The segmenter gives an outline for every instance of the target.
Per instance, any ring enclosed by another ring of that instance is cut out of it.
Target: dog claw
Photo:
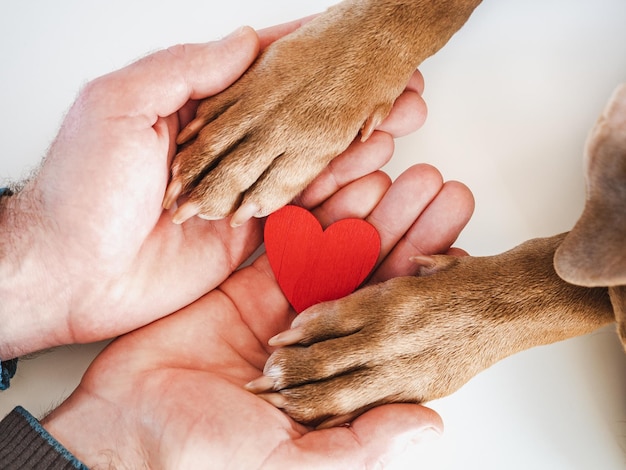
[[[284,409],[287,404],[287,399],[279,393],[265,393],[259,394],[257,396],[279,409]]]
[[[275,381],[273,378],[266,376],[262,376],[250,382],[244,386],[245,389],[253,393],[258,394],[263,392],[267,392],[273,390],[275,385]]]
[[[330,428],[335,427],[348,425],[350,423],[362,413],[361,409],[357,411],[338,416],[333,417],[323,421],[323,422],[316,426],[316,430],[321,430]]]
[[[444,270],[457,262],[457,258],[452,256],[440,255],[418,255],[410,258],[410,260],[419,266],[419,276],[428,276]]]
[[[299,343],[304,337],[302,327],[297,327],[292,329],[282,332],[269,339],[268,344],[274,347],[280,347],[287,346]]]
[[[196,118],[192,121],[184,128],[182,130],[177,137],[176,140],[177,145],[181,145],[185,143],[198,134],[203,127],[207,124],[207,120],[200,118]]]
[[[374,120],[372,116],[366,120],[361,130],[361,142],[364,142],[368,140],[371,136],[376,128],[379,124],[379,123]]]
[[[200,207],[192,202],[186,202],[178,208],[174,214],[172,219],[173,223],[180,225],[189,219],[196,215],[200,214]]]
[[[174,179],[168,186],[166,190],[162,204],[163,208],[167,210],[171,208],[178,198],[182,192],[182,183]]]
[[[231,219],[230,223],[231,227],[235,228],[241,226],[257,214],[260,209],[256,204],[252,203],[244,203],[236,210]]]
[[[363,125],[361,129],[361,142],[366,142],[376,129],[384,120],[389,113],[391,109],[390,105],[384,104],[386,105],[379,105],[366,120]]]

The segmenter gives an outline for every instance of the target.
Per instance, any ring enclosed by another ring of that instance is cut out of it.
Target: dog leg
[[[267,363],[263,377],[248,385],[249,390],[260,393],[300,422],[328,425],[338,424],[375,405],[393,402],[424,402],[453,393],[475,375],[501,359],[525,349],[588,333],[615,320],[607,288],[586,288],[568,284],[558,277],[553,266],[554,252],[564,238],[564,234],[550,238],[531,240],[512,250],[496,256],[454,258],[435,255],[431,261],[420,259],[434,275],[398,278],[362,289],[343,299],[315,306],[300,314],[289,331],[274,338],[271,344],[284,347],[275,351]]]
[[[440,49],[465,22],[481,0],[346,0],[267,48],[245,75],[229,89],[201,103],[195,120],[180,133],[179,144],[184,144],[173,162],[171,182],[163,206],[170,207],[181,193],[189,193],[189,199],[173,216],[178,223],[196,214],[206,218],[222,218],[239,209],[233,223],[240,223],[252,216],[264,216],[289,202],[336,156],[345,150],[361,129],[365,139],[386,116],[417,66],[426,58]]]

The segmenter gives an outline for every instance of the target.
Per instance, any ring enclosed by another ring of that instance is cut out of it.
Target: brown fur
[[[413,72],[422,61],[440,49],[465,22],[480,0],[399,1],[395,0],[347,0],[330,9],[292,34],[272,44],[241,79],[227,90],[200,105],[196,120],[180,133],[179,143],[188,142],[174,159],[172,180],[165,205],[169,207],[181,192],[189,193],[193,212],[207,218],[222,218],[232,213],[244,202],[257,206],[255,216],[264,216],[289,202],[335,157],[348,147],[363,127],[365,137],[385,118]]]
[[[619,88],[589,138],[587,149],[587,202],[583,215],[570,233],[527,242],[501,255],[480,258],[418,257],[424,275],[395,279],[360,290],[347,298],[313,307],[298,318],[293,329],[274,343],[285,347],[274,352],[266,367],[265,377],[247,386],[303,422],[328,425],[342,422],[377,404],[400,401],[423,402],[449,394],[496,361],[524,349],[584,334],[616,320],[622,341],[626,344],[626,115],[626,87]],[[249,71],[234,86],[200,105],[197,118],[181,134],[180,143],[186,143],[174,161],[172,182],[164,204],[169,207],[182,191],[191,194],[184,216],[225,217],[243,204],[251,204],[257,216],[265,215],[288,202],[362,131],[364,139],[386,115],[417,65],[444,45],[468,18],[480,0],[347,0],[268,48]]]

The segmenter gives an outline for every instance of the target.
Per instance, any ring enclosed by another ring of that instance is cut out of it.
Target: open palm
[[[260,375],[272,349],[267,344],[269,338],[288,327],[295,315],[276,283],[264,254],[250,266],[237,271],[219,287],[189,306],[172,315],[116,340],[96,359],[71,397],[44,421],[44,426],[80,459],[90,466],[101,464],[134,468],[145,465],[154,468],[347,468],[367,466],[392,458],[400,442],[413,440],[425,428],[441,429],[440,418],[432,410],[416,405],[390,405],[369,411],[347,427],[314,431],[295,422],[282,412],[243,389],[243,385]],[[428,165],[419,165],[408,170],[391,186],[387,175],[378,172],[356,181],[338,192],[314,211],[323,226],[345,217],[364,217],[378,229],[382,242],[382,253],[374,279],[379,281],[392,276],[413,274],[412,266],[400,262],[419,251],[446,252],[470,216],[473,205],[471,194],[463,185],[453,182],[443,184],[439,173]],[[411,202],[399,205],[400,199]]]

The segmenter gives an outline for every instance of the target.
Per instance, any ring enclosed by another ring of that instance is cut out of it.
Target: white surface
[[[475,216],[457,244],[477,255],[492,254],[507,249],[524,240],[570,229],[583,204],[582,147],[587,133],[614,87],[626,78],[626,3],[622,0],[514,0],[502,1],[486,0],[463,30],[440,53],[420,67],[426,79],[426,99],[430,110],[428,122],[418,134],[401,139],[389,170],[394,176],[415,162],[427,161],[439,167],[446,178],[464,181],[474,192],[477,204]],[[263,27],[319,11],[334,2],[327,0],[234,0],[223,2],[180,0],[175,2],[113,0],[93,2],[62,0],[49,2],[4,2],[0,19],[0,52],[2,72],[0,79],[0,177],[18,178],[39,162],[82,83],[120,67],[153,50],[182,42],[199,42],[221,37],[241,24]],[[611,327],[591,335],[519,354],[482,373],[455,395],[431,404],[444,418],[447,431],[441,440],[419,447],[407,457],[403,468],[454,469],[623,469],[626,463],[626,361]],[[38,416],[67,396],[101,344],[60,350],[21,364],[11,390],[0,395],[0,417],[20,403]]]

